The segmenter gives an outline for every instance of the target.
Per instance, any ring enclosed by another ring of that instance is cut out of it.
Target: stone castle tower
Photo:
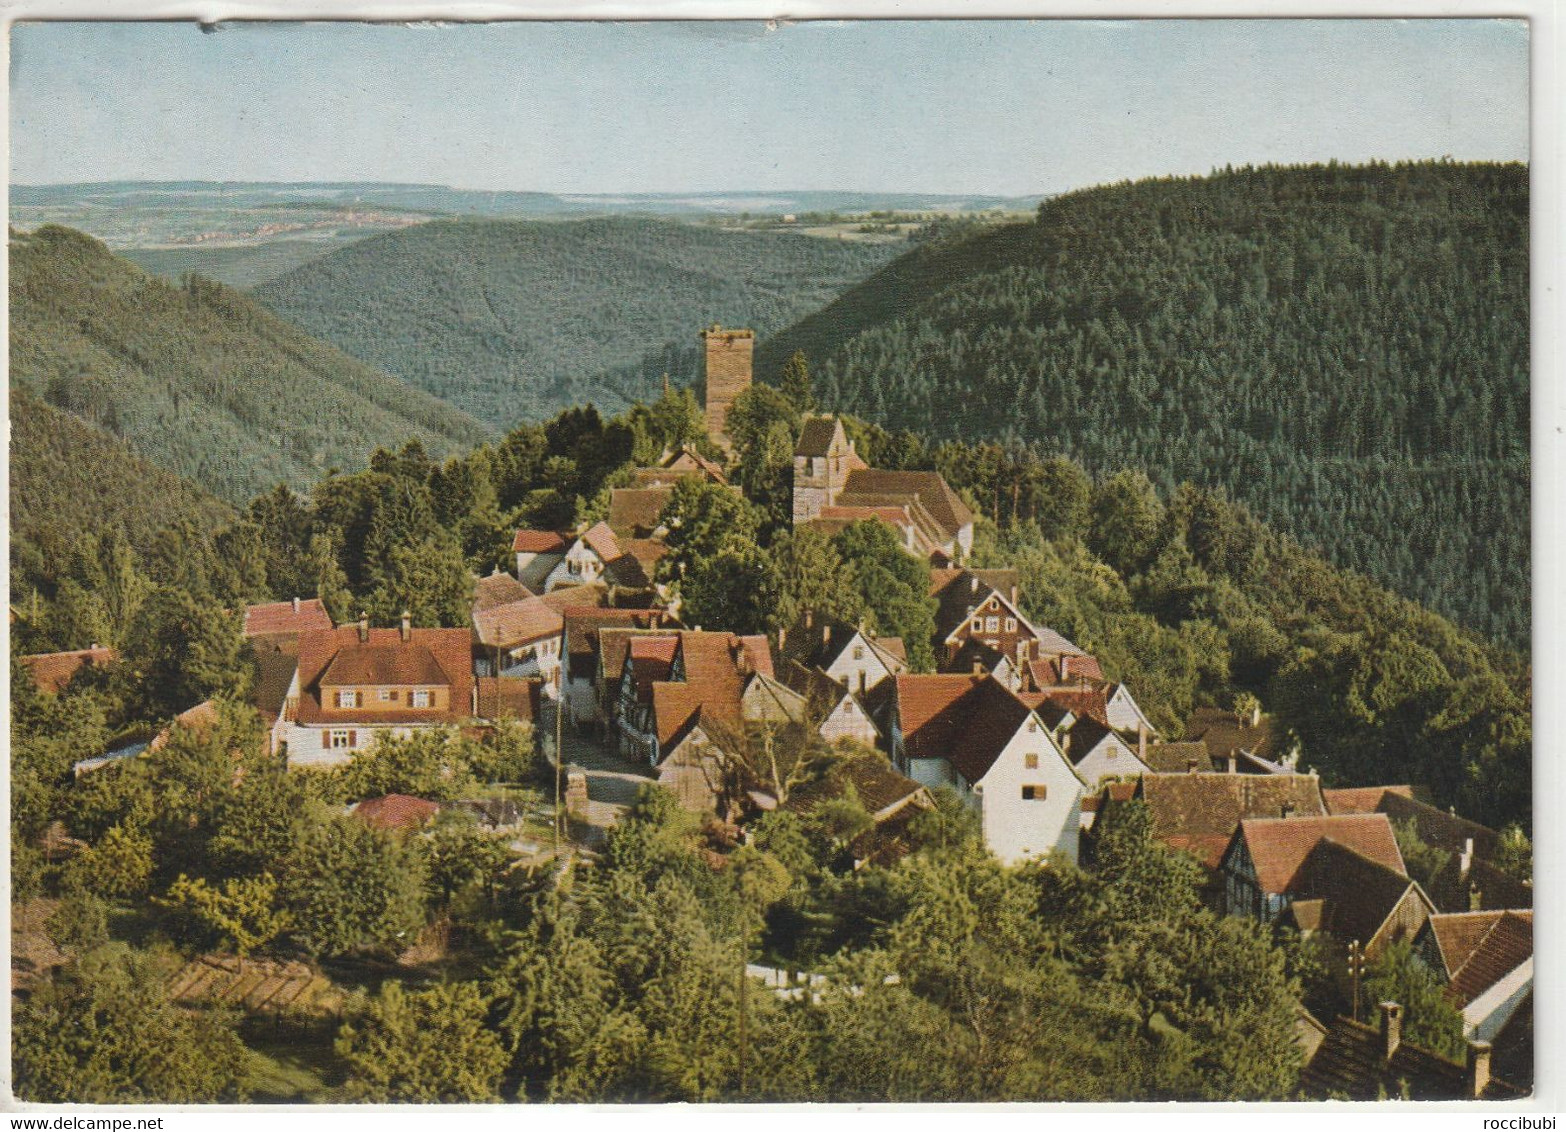
[[[716,324],[700,333],[705,345],[705,420],[708,436],[726,450],[730,445],[726,429],[728,411],[734,400],[751,385],[754,332],[748,329],[725,329]]]

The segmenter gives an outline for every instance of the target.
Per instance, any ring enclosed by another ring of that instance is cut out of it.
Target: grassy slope
[[[652,390],[665,368],[679,381],[690,379],[698,328],[716,322],[773,331],[813,310],[890,259],[896,248],[809,238],[787,233],[736,233],[649,219],[619,218],[570,222],[442,221],[361,241],[256,288],[255,295],[282,316],[341,348],[496,425],[508,426],[587,399],[612,412]]]
[[[224,499],[239,503],[282,480],[306,488],[331,466],[358,467],[377,445],[398,445],[413,437],[440,454],[469,447],[490,433],[466,415],[307,336],[238,292],[211,283],[194,292],[173,286],[112,255],[101,243],[68,229],[46,228],[14,239],[11,254],[11,370],[13,381],[122,440],[153,463],[184,476]]]
[[[827,405],[939,437],[996,438],[1069,453],[1097,472],[1138,465],[1166,487],[1183,478],[1223,489],[1302,542],[1497,640],[1520,646],[1528,641],[1528,462],[1527,177],[1522,167],[1440,164],[1406,167],[1283,169],[1095,188],[1046,203],[1040,220],[916,249],[760,346],[758,372],[768,374],[795,348],[807,352]]]

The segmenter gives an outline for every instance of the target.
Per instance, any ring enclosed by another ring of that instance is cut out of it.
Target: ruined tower
[[[736,397],[751,385],[754,332],[748,329],[725,329],[715,324],[700,333],[705,345],[705,422],[709,438],[727,450],[729,446],[726,423],[729,409]]]

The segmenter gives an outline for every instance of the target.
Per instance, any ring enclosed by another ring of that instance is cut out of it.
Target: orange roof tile
[[[568,545],[567,540],[558,532],[522,529],[517,531],[514,537],[512,548],[513,552],[550,553],[563,553]]]
[[[1289,893],[1307,857],[1320,841],[1328,838],[1385,867],[1406,876],[1406,869],[1395,840],[1390,822],[1381,814],[1249,819],[1241,821],[1237,836],[1244,842],[1253,862],[1260,886],[1265,893]],[[1230,776],[1224,778],[1266,778],[1283,776]]]
[[[361,801],[351,811],[355,817],[376,828],[395,831],[406,831],[417,828],[432,819],[440,810],[439,804],[430,800],[402,794],[393,794]]]
[[[368,629],[367,640],[361,643],[356,625],[300,634],[298,674],[301,690],[297,719],[304,724],[335,723],[380,724],[456,722],[468,716],[473,685],[470,630],[460,629],[411,629],[409,641],[403,641],[398,629]],[[446,686],[450,693],[450,710],[409,708],[399,711],[348,709],[323,706],[320,694],[324,678],[328,686],[369,685],[377,684]]]
[[[475,613],[499,606],[522,601],[534,596],[533,592],[511,575],[497,571],[490,575],[476,580],[473,607]]]
[[[88,649],[17,657],[17,662],[27,669],[39,691],[55,695],[65,688],[83,667],[101,667],[118,661],[118,652],[112,648],[96,646]]]
[[[1503,911],[1453,973],[1447,992],[1448,998],[1461,1007],[1465,1007],[1533,956],[1533,929],[1531,912]]]
[[[563,617],[543,597],[530,597],[523,600],[475,611],[473,618],[474,633],[480,643],[491,648],[513,648],[538,640],[559,635],[563,626]]]
[[[333,628],[333,623],[322,602],[316,598],[311,598],[246,606],[243,616],[243,634],[246,638],[264,635],[290,634]]]

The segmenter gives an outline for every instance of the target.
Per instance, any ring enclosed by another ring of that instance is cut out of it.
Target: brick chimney
[[[1491,1079],[1491,1043],[1471,1041],[1467,1044],[1466,1069],[1466,1080],[1468,1097],[1475,1099],[1482,1097]]]
[[[400,625],[400,634],[402,641],[407,642],[411,640],[411,612],[405,609],[401,614]]]
[[[358,623],[358,635],[361,643],[367,643],[369,634],[369,624],[366,612],[361,612],[361,616]]]
[[[1459,856],[1459,879],[1466,881],[1469,876],[1474,856],[1474,841],[1471,837],[1464,840],[1462,851]]]
[[[1401,1043],[1401,1027],[1403,1008],[1395,1002],[1382,1002],[1377,1006],[1380,1013],[1380,1029],[1384,1058],[1390,1061]]]

